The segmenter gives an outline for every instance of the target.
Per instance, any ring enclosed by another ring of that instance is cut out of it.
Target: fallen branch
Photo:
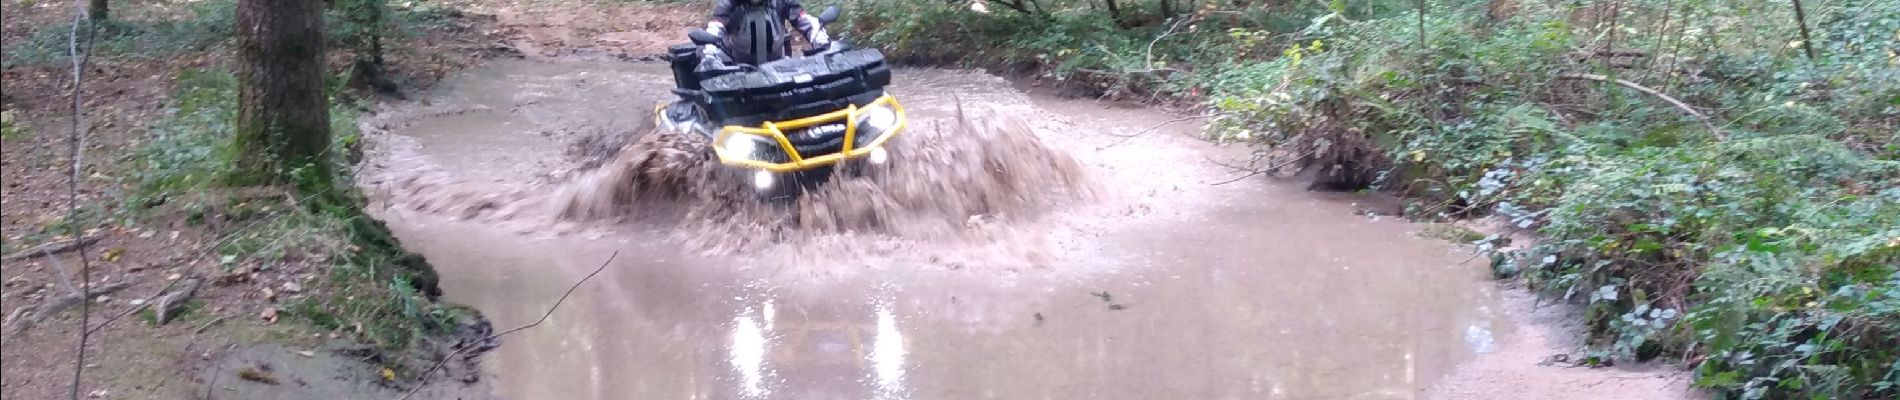
[[[1207,156],[1203,156],[1204,160],[1215,165],[1227,168],[1232,172],[1251,172],[1257,170],[1253,167],[1265,156],[1261,155],[1254,155],[1249,161],[1245,167],[1241,166],[1219,161]]]
[[[81,288],[74,284],[74,275],[57,256],[47,253],[46,260],[53,266],[56,279],[63,289],[70,295],[76,295],[82,292]]]
[[[67,308],[93,300],[101,296],[116,292],[132,286],[131,282],[120,282],[98,287],[94,287],[84,295],[76,293],[53,298],[30,313],[24,315],[10,316],[6,322],[5,331],[7,335],[12,335],[20,332],[53,316]],[[22,314],[21,310],[16,310],[13,314]]]
[[[32,307],[23,307],[16,308],[4,318],[4,322],[0,324],[4,324],[4,335],[9,337],[17,333],[16,329],[23,329],[24,322]]]
[[[488,342],[506,335],[537,326],[546,321],[571,294],[582,285],[604,270],[619,255],[617,250],[595,270],[575,283],[535,322],[487,336],[475,343]],[[448,362],[474,346],[463,345],[448,354],[418,377],[414,387],[398,400],[406,400],[412,397],[424,387],[429,377],[439,370]]]
[[[18,261],[44,254],[49,257],[78,249],[83,246],[88,246],[96,243],[102,238],[96,235],[44,243],[34,248],[20,251],[4,256],[0,261]]]
[[[193,335],[202,334],[206,330],[215,325],[232,317],[226,314],[225,316],[221,316],[201,325],[193,331]]]
[[[1628,88],[1659,98],[1698,120],[1705,125],[1718,140],[1728,140],[1727,135],[1712,122],[1710,118],[1693,107],[1673,97],[1651,88],[1646,87],[1636,83],[1621,79],[1614,79],[1602,75],[1576,73],[1559,75],[1559,79],[1586,80],[1607,83],[1613,83]]]
[[[1097,148],[1096,150],[1102,150],[1122,144],[1136,137],[1155,131],[1164,126],[1175,123],[1192,120],[1209,118],[1224,115],[1217,113],[1216,114],[1200,115],[1194,116],[1182,117],[1164,121],[1151,127],[1135,133],[1126,135],[1107,134],[1121,138],[1120,140]]]
[[[1230,184],[1236,182],[1255,176],[1277,170],[1291,164],[1311,157],[1318,152],[1312,152],[1305,155],[1298,157],[1261,169],[1254,170],[1249,173],[1229,180],[1210,184],[1210,185],[1215,186]]]
[[[186,283],[183,288],[165,294],[156,299],[156,303],[150,303],[155,309],[154,322],[159,325],[167,323],[184,304],[194,295],[196,290],[202,285],[202,280],[198,278],[185,278]]]

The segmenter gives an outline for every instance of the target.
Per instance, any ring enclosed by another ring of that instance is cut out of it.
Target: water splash
[[[701,139],[650,128],[610,154],[597,154],[610,147],[595,143],[570,151],[571,156],[599,167],[572,173],[560,171],[547,180],[499,186],[433,175],[384,178],[386,195],[408,210],[472,220],[514,223],[521,232],[565,234],[582,227],[609,228],[631,221],[672,230],[679,241],[710,253],[730,253],[766,242],[805,240],[839,234],[879,234],[912,239],[954,239],[1003,220],[1030,220],[1073,200],[1092,198],[1097,190],[1074,158],[1045,144],[1023,117],[989,108],[970,111],[959,110],[949,124],[919,122],[890,144],[891,163],[864,166],[865,175],[837,173],[829,183],[805,193],[793,204],[761,202],[743,183],[744,172],[717,164]]]

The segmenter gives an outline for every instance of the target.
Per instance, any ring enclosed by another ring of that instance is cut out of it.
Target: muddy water
[[[484,365],[502,396],[521,399],[647,398],[772,399],[1154,399],[1408,399],[1510,330],[1480,270],[1447,245],[1412,235],[1413,225],[1354,216],[1350,201],[1255,182],[1221,185],[1233,172],[1208,162],[1234,152],[1188,139],[1191,125],[1143,131],[1173,115],[1025,95],[995,77],[962,71],[910,70],[899,72],[893,93],[911,110],[914,130],[955,123],[960,108],[993,108],[1022,121],[1055,152],[1073,157],[1100,193],[1088,199],[1032,198],[1040,213],[993,210],[969,219],[958,235],[913,236],[897,233],[824,231],[799,240],[762,241],[718,252],[694,245],[695,221],[633,222],[559,235],[397,206],[381,212],[407,243],[439,267],[450,299],[479,308],[502,328],[533,321],[570,285],[612,257],[605,272],[581,288],[544,325],[509,336]],[[656,66],[573,62],[497,64],[450,80],[426,102],[384,110],[386,135],[377,139],[369,185],[426,175],[493,184],[497,193],[557,179],[586,162],[588,143],[614,142],[612,132],[638,130],[647,111],[666,94],[666,71]],[[400,204],[403,192],[382,197]]]

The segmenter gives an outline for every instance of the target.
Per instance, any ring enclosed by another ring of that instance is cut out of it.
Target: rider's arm
[[[807,13],[802,5],[796,0],[778,0],[779,12],[784,19],[792,21],[795,28],[804,35],[808,42],[815,47],[827,46],[830,40],[817,17]]]

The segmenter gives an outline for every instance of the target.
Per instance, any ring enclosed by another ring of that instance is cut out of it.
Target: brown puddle
[[[618,251],[618,258],[541,326],[511,335],[483,365],[507,398],[917,399],[1226,398],[1303,399],[1409,399],[1509,330],[1482,270],[1449,245],[1411,235],[1412,225],[1356,217],[1348,205],[1291,188],[1254,182],[1210,186],[1233,175],[1204,159],[1227,151],[1181,137],[1191,126],[1168,127],[1124,142],[1113,134],[1134,134],[1174,117],[1157,112],[1027,96],[986,74],[946,70],[902,70],[892,93],[910,110],[916,132],[956,123],[959,104],[981,119],[989,108],[1024,122],[1050,151],[985,150],[908,159],[919,172],[908,184],[988,182],[955,179],[973,157],[1035,183],[1073,175],[1059,170],[1067,154],[1095,194],[1081,201],[1026,188],[993,191],[1016,203],[968,207],[988,187],[929,191],[908,199],[867,184],[833,189],[840,198],[888,196],[909,202],[876,211],[888,227],[859,229],[800,225],[798,240],[757,240],[693,218],[639,219],[602,227],[568,222],[551,233],[537,225],[416,210],[401,191],[386,191],[384,216],[407,244],[437,265],[450,299],[479,308],[501,328],[532,322],[570,285]],[[373,124],[394,134],[379,136],[365,180],[374,192],[396,181],[431,180],[543,195],[604,148],[618,148],[612,134],[643,129],[654,103],[666,99],[669,77],[662,66],[615,63],[502,62],[449,80],[426,104],[398,105]],[[932,198],[952,204],[908,214],[903,211]],[[1030,147],[1011,135],[977,144]],[[934,148],[961,149],[978,145],[942,139]],[[951,227],[921,234],[904,230],[917,224]]]

